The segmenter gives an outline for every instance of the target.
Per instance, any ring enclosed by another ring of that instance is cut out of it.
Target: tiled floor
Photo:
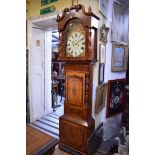
[[[38,119],[34,122],[29,125],[33,126],[35,128],[36,128],[58,139],[59,139],[59,117],[63,115],[64,113],[64,97],[60,103],[61,98],[59,95],[57,98],[57,104],[61,106],[56,107],[54,112],[51,113],[46,115],[39,119]]]
[[[57,99],[57,104],[62,106],[55,108],[55,111],[52,113],[60,117],[61,116],[64,114],[64,97],[63,97],[61,102],[60,103],[61,97],[59,95]]]
[[[71,155],[59,149],[58,145],[57,145],[53,154],[54,155]]]
[[[70,154],[65,152],[59,149],[58,145],[57,145],[53,154],[54,155],[72,155]],[[96,152],[95,155],[106,155],[101,152]]]

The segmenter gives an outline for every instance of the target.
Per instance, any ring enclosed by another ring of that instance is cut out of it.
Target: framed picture
[[[96,92],[96,96],[95,109],[95,113],[98,114],[105,106],[106,96],[107,92],[107,88],[108,84],[106,83],[107,84],[102,84],[97,86]]]
[[[99,55],[99,63],[104,63],[105,65],[106,55],[106,48],[104,44],[100,44]]]
[[[109,30],[109,28],[104,25],[106,24],[103,24],[100,29],[100,41],[106,44],[108,40],[107,39],[108,34]]]
[[[104,68],[105,64],[104,63],[100,63],[102,64],[99,64],[99,84],[100,84],[104,82]]]
[[[109,3],[109,0],[99,0],[99,11],[102,15],[104,17],[107,19],[107,15]]]
[[[129,9],[126,8],[114,1],[113,2],[113,7],[112,16],[111,33],[111,40],[114,41],[119,41],[128,43],[129,41]]]
[[[115,80],[109,80],[108,82],[107,103],[106,116],[107,118],[117,114],[123,112],[125,105],[125,92],[126,80],[124,79],[119,79]]]
[[[127,70],[128,53],[128,45],[118,43],[114,42],[113,41],[112,48],[112,52],[111,67],[111,71],[114,72],[119,71],[123,71]]]

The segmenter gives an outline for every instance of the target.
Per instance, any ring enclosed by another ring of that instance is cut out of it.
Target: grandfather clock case
[[[93,66],[97,61],[97,36],[98,22],[99,18],[92,12],[90,6],[86,13],[84,6],[80,4],[69,8],[65,8],[61,16],[58,15],[57,17],[59,36],[60,45],[59,46],[59,55],[58,60],[65,62],[64,68],[65,80],[65,94],[64,111],[64,115],[59,118],[60,126],[59,135],[60,137],[59,148],[63,150],[72,154],[93,154],[92,152],[93,147],[92,140],[92,136],[95,130],[95,121],[92,117],[92,93],[93,71]]]

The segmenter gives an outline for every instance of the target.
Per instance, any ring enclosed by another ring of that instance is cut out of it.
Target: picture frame
[[[106,64],[103,63],[99,64],[99,84],[100,84],[104,82],[104,69],[105,65]]]
[[[128,43],[129,41],[129,9],[126,8],[114,1],[113,0],[113,4],[112,9],[113,7],[112,15],[111,32],[111,41],[118,41]]]
[[[106,27],[104,23],[100,28],[100,41],[106,44],[108,41],[107,36],[108,38],[108,33],[110,29],[111,28]]]
[[[107,15],[109,3],[109,0],[99,0],[99,11],[102,15],[103,17],[107,19]]]
[[[99,62],[100,64],[103,63],[105,64],[106,58],[106,46],[105,45],[101,43],[99,46]]]
[[[120,43],[114,42],[112,44],[112,51],[111,66],[111,71],[114,72],[125,71],[127,70],[128,54],[128,46],[129,45]]]
[[[107,93],[108,84],[107,83],[103,83],[105,84],[98,85],[96,89],[96,94],[95,109],[95,113],[98,114],[105,106],[106,99]]]
[[[111,117],[114,115],[118,114],[119,113],[123,112],[123,111],[125,107],[125,93],[126,79],[117,79],[115,80],[109,80],[108,82],[107,99],[106,116],[106,118]]]

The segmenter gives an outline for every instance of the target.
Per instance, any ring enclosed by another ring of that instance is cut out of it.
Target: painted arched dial
[[[66,51],[67,55],[72,55],[70,56],[77,57],[83,55],[85,51],[85,35],[84,31],[80,32],[74,31],[70,33],[69,32],[67,39],[67,46]]]

